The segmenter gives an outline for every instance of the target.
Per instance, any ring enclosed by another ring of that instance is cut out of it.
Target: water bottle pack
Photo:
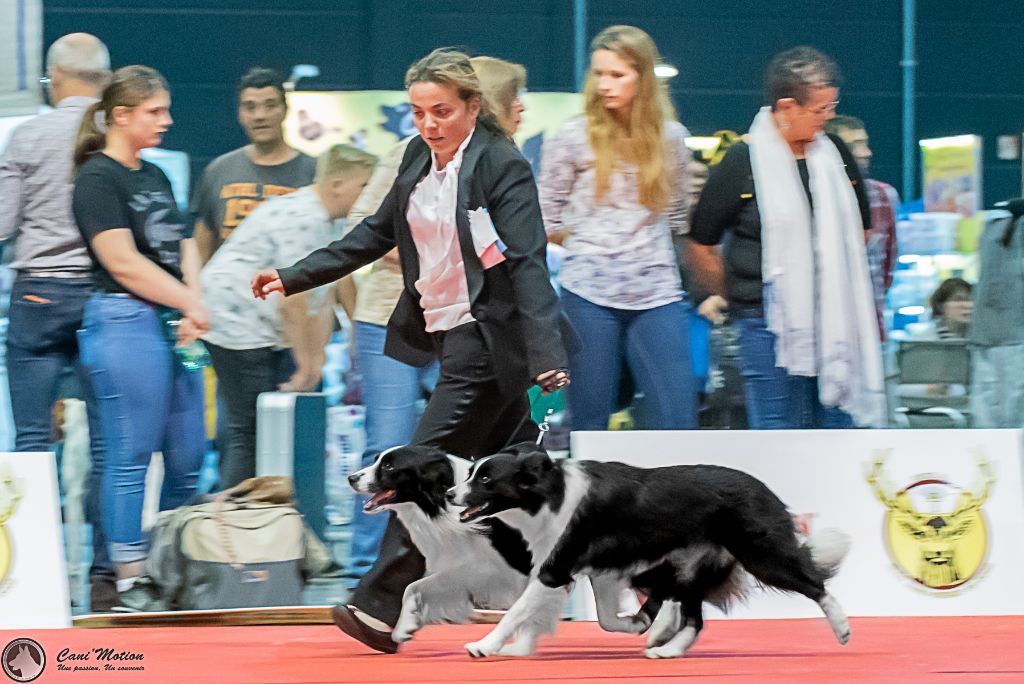
[[[203,343],[198,340],[184,346],[178,346],[178,331],[181,324],[181,317],[179,312],[171,310],[166,310],[159,315],[165,326],[165,333],[168,341],[173,347],[180,363],[186,370],[197,371],[209,366],[211,362],[209,354]]]

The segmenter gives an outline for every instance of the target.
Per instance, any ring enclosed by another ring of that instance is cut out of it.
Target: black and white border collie
[[[452,507],[444,496],[455,483],[465,480],[471,465],[469,461],[426,446],[404,446],[384,451],[373,464],[348,476],[350,485],[357,493],[371,495],[363,509],[370,514],[392,509],[407,529],[414,544],[426,559],[427,576],[411,584],[405,591],[400,616],[392,633],[395,643],[404,643],[424,625],[442,623],[467,623],[474,608],[504,610],[513,605],[525,588],[531,567],[530,556],[522,536],[499,521],[460,522],[461,508]],[[538,636],[554,631],[561,613],[561,603],[539,607],[516,626],[517,639],[501,651],[502,655],[528,655],[534,651]]]
[[[617,578],[645,588],[653,598],[667,601],[649,634],[645,655],[654,659],[683,656],[703,629],[703,601],[724,605],[744,592],[748,575],[764,586],[805,595],[822,608],[838,640],[844,645],[851,636],[848,621],[837,601],[826,591],[824,582],[835,573],[848,545],[845,534],[831,533],[817,542],[801,543],[792,518],[779,498],[758,479],[734,469],[708,465],[641,468],[618,463],[551,460],[542,448],[521,443],[473,463],[467,480],[453,488],[452,501],[467,508],[460,518],[468,523],[494,517],[523,533],[535,561],[526,591],[486,637],[465,647],[474,658],[493,655],[537,610],[550,610],[551,603],[561,604],[574,575]]]

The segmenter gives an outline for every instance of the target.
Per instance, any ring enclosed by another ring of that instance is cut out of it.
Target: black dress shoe
[[[372,649],[383,653],[392,654],[397,653],[398,645],[392,640],[390,632],[374,629],[360,620],[348,605],[338,604],[331,609],[332,619],[341,631]]]

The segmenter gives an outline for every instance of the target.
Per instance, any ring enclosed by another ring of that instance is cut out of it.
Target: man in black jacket
[[[262,298],[275,291],[290,295],[333,281],[397,248],[406,287],[389,322],[385,354],[418,367],[440,356],[440,378],[411,442],[432,445],[471,459],[496,452],[509,443],[536,438],[538,428],[530,419],[526,391],[534,382],[549,392],[569,384],[565,342],[575,340],[561,317],[546,265],[546,239],[531,167],[481,104],[479,83],[465,54],[438,49],[409,68],[406,79],[419,136],[409,144],[396,181],[376,214],[355,227],[348,235],[287,268],[257,272],[252,283],[254,295]],[[377,562],[355,589],[351,604],[334,608],[335,621],[347,633],[379,651],[396,652],[389,632],[399,615],[404,588],[424,574],[424,561],[395,517],[391,518]]]

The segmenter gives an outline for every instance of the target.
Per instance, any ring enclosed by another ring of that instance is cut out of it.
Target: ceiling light
[[[654,66],[654,73],[657,79],[667,80],[673,78],[678,75],[679,72],[677,68],[667,63],[660,63]]]

